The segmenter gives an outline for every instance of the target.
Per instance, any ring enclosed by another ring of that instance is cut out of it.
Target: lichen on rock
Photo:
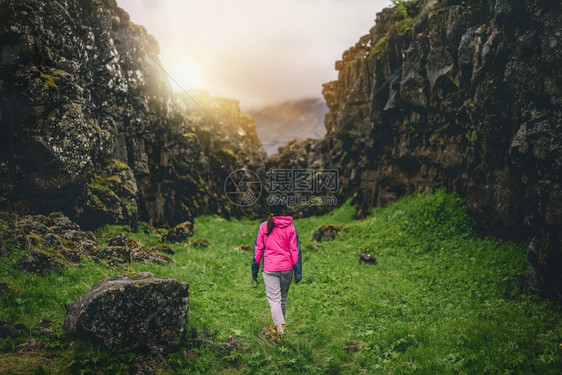
[[[164,277],[156,277],[150,273],[138,273],[140,274],[120,275],[100,281],[70,305],[65,318],[63,329],[78,338],[84,340],[102,344],[107,347],[121,351],[166,347],[185,338],[189,305],[188,283]]]
[[[125,234],[117,234],[108,239],[108,246],[101,246],[95,249],[91,254],[93,258],[113,266],[133,262],[166,264],[175,262],[170,257],[160,254],[153,248],[147,248],[137,241]]]
[[[188,221],[188,222],[181,223],[176,226],[172,229],[167,232],[163,238],[164,239],[172,243],[177,242],[183,242],[193,235],[195,231],[195,227],[192,223]]]

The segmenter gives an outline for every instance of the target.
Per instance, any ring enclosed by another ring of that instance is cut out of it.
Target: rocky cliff
[[[224,179],[234,170],[246,167],[256,171],[263,171],[265,154],[256,134],[254,120],[240,110],[237,101],[213,98],[204,93],[194,95],[198,104],[185,94],[174,93],[158,59],[158,43],[144,28],[131,22],[128,14],[117,6],[115,0],[9,0],[0,2],[0,193],[2,207],[21,212],[45,213],[61,210],[89,230],[106,223],[135,224],[141,219],[158,225],[179,223],[202,213],[241,214],[240,209],[230,204],[223,192]]]
[[[382,206],[411,191],[428,191],[442,185],[466,198],[469,210],[482,233],[518,238],[529,241],[528,257],[532,267],[527,276],[528,287],[549,297],[562,298],[562,143],[562,73],[562,15],[560,2],[544,0],[433,0],[429,1],[397,1],[397,6],[378,12],[375,26],[335,64],[340,76],[337,81],[325,84],[323,93],[331,110],[325,119],[327,134],[322,140],[295,141],[283,150],[272,163],[284,167],[301,167],[310,165],[340,169],[340,192],[344,197],[356,193],[357,215],[362,216],[372,206]]]

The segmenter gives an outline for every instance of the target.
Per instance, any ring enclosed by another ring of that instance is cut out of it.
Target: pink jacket
[[[272,272],[277,271],[285,271],[293,269],[298,260],[297,236],[295,227],[291,225],[293,218],[289,216],[274,216],[273,218],[275,225],[271,234],[267,237],[267,221],[262,223],[259,228],[256,243],[254,257],[255,261],[259,264],[263,255],[264,261],[263,270]]]

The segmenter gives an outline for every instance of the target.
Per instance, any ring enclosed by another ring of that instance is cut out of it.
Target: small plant
[[[476,142],[478,138],[478,134],[476,130],[473,130],[473,131],[467,134],[466,137],[468,141],[472,144],[476,143]]]

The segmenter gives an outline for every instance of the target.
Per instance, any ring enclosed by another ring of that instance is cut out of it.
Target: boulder
[[[313,235],[313,239],[319,242],[333,240],[335,239],[337,234],[341,229],[343,227],[332,224],[324,224],[315,231]]]
[[[171,278],[156,277],[149,272],[127,275],[121,275],[102,280],[70,305],[65,318],[63,329],[79,339],[100,343],[104,346],[122,351],[160,347],[166,347],[176,341],[183,340],[185,334],[189,304],[188,284]]]
[[[177,242],[182,242],[186,240],[194,234],[195,230],[194,226],[191,222],[187,221],[179,224],[169,231],[168,231],[164,237],[164,239],[172,243]]]

